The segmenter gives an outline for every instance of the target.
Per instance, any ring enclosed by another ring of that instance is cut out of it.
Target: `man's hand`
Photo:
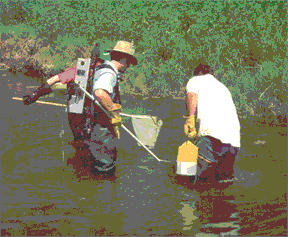
[[[114,104],[113,107],[113,109],[109,111],[111,115],[111,123],[114,127],[114,130],[118,138],[119,140],[120,138],[120,134],[119,129],[122,125],[122,120],[120,115],[120,111],[122,107],[121,106],[120,104]]]
[[[24,105],[28,105],[31,104],[36,101],[39,97],[50,93],[53,92],[49,84],[47,82],[45,83],[44,83],[36,90],[30,95],[27,95],[23,96],[23,101]]]
[[[39,97],[38,95],[33,93],[34,94],[28,95],[23,96],[23,104],[26,105],[32,104],[32,103],[36,101]]]
[[[185,118],[184,131],[185,135],[190,139],[194,139],[195,138],[197,134],[195,124],[195,116],[193,115],[191,116],[183,116],[184,120]]]

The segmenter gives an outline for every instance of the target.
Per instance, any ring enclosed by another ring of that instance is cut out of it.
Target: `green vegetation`
[[[126,76],[128,80],[122,84],[122,93],[139,93],[147,98],[155,95],[176,98],[184,98],[186,81],[192,76],[193,68],[200,62],[207,62],[215,69],[217,78],[230,88],[241,119],[263,121],[270,123],[282,123],[287,110],[286,90],[287,86],[287,57],[286,53],[287,41],[287,5],[286,1],[168,1],[93,1],[70,1],[40,0],[36,1],[20,0],[15,1],[3,0],[1,4],[1,62],[10,67],[12,71],[25,71],[31,67],[47,77],[64,70],[75,63],[78,57],[89,57],[89,52],[94,42],[99,41],[102,47],[102,51],[113,47],[117,40],[134,41],[139,65],[127,70]]]

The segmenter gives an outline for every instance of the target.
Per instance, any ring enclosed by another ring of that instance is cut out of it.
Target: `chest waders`
[[[117,156],[117,142],[119,141],[116,135],[108,117],[95,103],[88,98],[85,99],[84,111],[83,111],[85,119],[85,132],[86,134],[84,143],[87,145],[89,150],[91,154],[92,166],[92,171],[97,172],[106,172],[114,168]],[[117,78],[116,84],[113,88],[113,103],[121,104],[119,89],[119,79]],[[93,74],[94,75],[97,70],[104,69],[110,69],[117,75],[116,71],[110,66],[106,64],[102,64],[102,65],[96,68]],[[87,87],[87,91],[92,95],[93,81],[93,77],[91,76],[88,81]]]
[[[68,115],[69,125],[72,131],[74,138],[76,151],[80,149],[84,152],[76,152],[77,154],[84,153],[85,149],[90,155],[85,155],[84,164],[86,163],[85,158],[92,160],[92,171],[104,171],[112,170],[115,165],[116,157],[117,157],[116,142],[114,131],[106,114],[88,98],[85,95],[72,81],[67,86],[69,96],[68,107]],[[110,69],[117,75],[115,71],[111,66],[104,64],[98,67],[92,65],[90,68],[90,59],[84,59],[78,58],[77,71],[75,81],[88,91],[92,93],[94,75],[97,70],[104,69]],[[119,104],[121,103],[119,89],[118,77],[117,82],[113,89],[114,95],[113,102]]]

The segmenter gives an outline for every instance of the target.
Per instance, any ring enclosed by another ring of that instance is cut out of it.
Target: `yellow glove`
[[[193,115],[191,116],[183,116],[184,120],[185,118],[184,131],[185,135],[190,139],[194,139],[196,137],[197,131],[196,133],[195,120],[195,116]]]
[[[122,108],[120,104],[114,104],[113,109],[109,111],[111,115],[111,121],[110,121],[113,126],[114,126],[114,130],[118,138],[119,139],[120,139],[120,135],[119,128],[120,128],[122,124],[122,120],[120,115],[119,113],[121,109]]]

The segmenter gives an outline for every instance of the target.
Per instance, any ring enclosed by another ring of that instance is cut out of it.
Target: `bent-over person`
[[[230,92],[227,87],[215,78],[213,70],[210,66],[201,64],[195,68],[193,77],[188,82],[186,87],[187,91],[186,105],[187,113],[184,117],[185,121],[184,128],[184,132],[189,139],[194,140],[199,149],[199,155],[206,159],[198,159],[197,176],[197,183],[214,183],[221,180],[234,179],[234,167],[235,157],[240,147],[240,125],[236,109]]]

